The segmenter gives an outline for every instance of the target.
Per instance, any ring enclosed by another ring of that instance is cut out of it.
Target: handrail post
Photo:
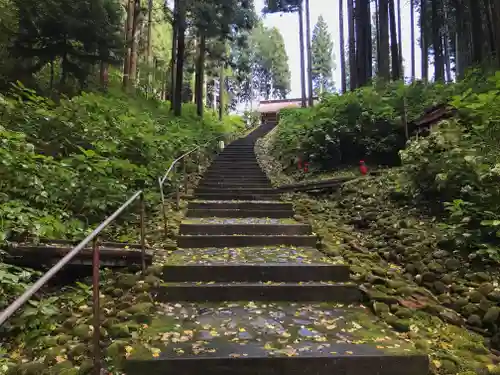
[[[142,272],[144,276],[146,270],[145,257],[145,249],[146,245],[145,238],[145,201],[144,192],[142,192],[140,196],[140,232],[141,254],[141,260]]]
[[[183,160],[183,171],[184,187],[184,191],[187,195],[188,187],[187,168],[187,163],[189,156],[185,156],[187,157]]]
[[[167,238],[168,226],[168,222],[166,210],[164,193],[163,190],[163,182],[161,178],[158,178],[160,188],[161,202],[162,207],[161,207],[163,219],[164,227],[164,236],[165,240]]]
[[[93,240],[93,259],[92,263],[93,273],[92,277],[93,289],[93,345],[94,375],[100,375],[101,370],[100,347],[100,292],[99,288],[100,278],[100,258],[98,238],[96,236]]]
[[[177,182],[176,185],[176,208],[178,212],[180,209],[180,182]]]

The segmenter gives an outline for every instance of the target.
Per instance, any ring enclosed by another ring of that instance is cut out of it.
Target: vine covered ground
[[[298,214],[297,219],[312,223],[315,231],[322,237],[323,251],[330,256],[341,257],[351,265],[352,278],[361,284],[367,305],[373,312],[431,356],[433,374],[497,374],[500,360],[500,296],[498,265],[500,251],[498,247],[500,158],[497,147],[499,138],[498,94],[500,78],[499,74],[488,78],[470,76],[470,80],[454,85],[426,87],[429,96],[423,94],[419,83],[405,88],[400,100],[419,92],[421,105],[414,114],[406,113],[411,123],[425,107],[445,103],[455,110],[455,116],[434,126],[427,136],[413,137],[407,141],[396,98],[397,91],[381,91],[376,88],[363,88],[347,95],[326,97],[318,106],[308,109],[286,110],[277,129],[264,140],[259,140],[258,153],[263,167],[276,185],[304,180],[351,176],[353,180],[346,182],[334,191],[310,194],[294,194],[289,196]],[[371,170],[378,169],[378,175],[361,176],[356,163],[363,158]],[[311,161],[312,172],[297,171],[298,158]],[[382,124],[392,129],[386,131]]]

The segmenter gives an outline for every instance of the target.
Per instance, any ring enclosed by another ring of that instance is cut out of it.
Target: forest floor
[[[417,348],[425,351],[430,355],[432,372],[438,374],[500,374],[500,354],[497,350],[500,340],[498,329],[500,313],[500,289],[498,284],[499,274],[495,268],[476,267],[468,260],[448,247],[438,221],[422,212],[419,208],[400,202],[391,195],[394,187],[393,178],[398,169],[389,169],[376,176],[361,176],[356,168],[334,171],[320,175],[297,173],[291,175],[284,173],[282,167],[270,154],[269,149],[272,133],[258,141],[256,149],[259,161],[275,186],[300,181],[349,176],[354,176],[355,180],[345,183],[336,192],[309,194],[286,194],[285,198],[294,204],[297,220],[312,224],[314,231],[322,237],[323,252],[332,257],[340,257],[350,265],[353,280],[359,283],[364,293],[365,305],[395,330],[401,338],[411,340]]]

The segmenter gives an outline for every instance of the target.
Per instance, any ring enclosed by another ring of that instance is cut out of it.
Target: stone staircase
[[[214,162],[195,191],[193,200],[189,202],[186,218],[180,227],[178,246],[163,269],[163,283],[154,292],[162,310],[149,327],[154,353],[131,353],[126,362],[126,373],[130,375],[148,374],[217,375],[328,375],[424,375],[428,373],[428,356],[417,354],[408,342],[398,339],[387,326],[375,322],[369,311],[360,305],[361,292],[349,279],[349,268],[339,260],[326,257],[315,248],[316,240],[309,225],[294,222],[291,203],[282,203],[258,164],[253,151],[255,140],[270,130],[271,126],[261,127],[248,136],[229,145]]]

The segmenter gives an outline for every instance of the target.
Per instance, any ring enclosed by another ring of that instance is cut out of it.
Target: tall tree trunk
[[[376,30],[375,35],[375,41],[374,41],[376,48],[376,75],[379,75],[380,69],[380,61],[381,57],[380,50],[380,23],[379,4],[379,0],[375,0],[375,26]]]
[[[458,78],[463,78],[467,67],[470,63],[471,59],[471,39],[470,24],[466,20],[471,18],[463,1],[468,2],[468,0],[454,0],[454,5],[456,17],[456,69]]]
[[[410,0],[410,6],[411,38],[411,82],[415,81],[416,71],[415,50],[415,11],[414,7],[413,0]]]
[[[343,1],[344,0],[339,0],[339,23],[340,53],[341,75],[341,92],[344,93],[346,92],[346,79],[345,48],[344,25]]]
[[[205,64],[206,42],[206,38],[205,31],[202,31],[200,34],[198,46],[198,54],[196,63],[195,84],[195,99],[197,110],[198,116],[203,117],[204,104],[203,101],[203,88]]]
[[[448,23],[448,5],[443,3],[443,13],[445,22],[444,23],[444,34],[442,37],[442,43],[444,54],[444,62],[446,77],[446,82],[451,82],[452,78],[451,77],[451,71],[450,52],[449,43],[450,39]]]
[[[148,13],[147,36],[147,43],[146,60],[148,68],[148,88],[147,92],[152,91],[152,78],[153,80],[152,73],[152,16],[153,0],[148,0]]]
[[[140,12],[140,0],[135,0],[134,20],[132,46],[131,51],[130,70],[129,74],[131,86],[135,87],[137,83],[137,78],[138,56],[139,36],[142,24],[142,16]]]
[[[402,26],[401,21],[402,23],[401,8],[401,0],[397,0],[397,14],[398,40],[398,52],[400,68],[400,77],[403,78],[404,76],[403,58],[403,54],[402,47],[403,49],[402,40]]]
[[[428,48],[427,27],[426,17],[427,9],[427,0],[421,0],[420,28],[421,40],[421,58],[422,68],[421,66],[422,74],[422,80],[426,83],[428,80],[428,70],[429,66],[428,59]]]
[[[395,81],[401,78],[400,69],[400,62],[398,45],[397,32],[396,21],[394,0],[389,0],[389,11],[391,38],[391,53],[392,63],[391,61],[392,69],[392,79]]]
[[[357,83],[358,87],[366,85],[372,76],[372,49],[371,34],[370,3],[368,0],[357,0],[355,9],[356,29],[357,39],[356,37],[357,67]]]
[[[446,82],[450,82],[452,81],[451,70],[451,66],[449,49],[448,44],[448,39],[444,37],[443,40],[444,59],[445,73]]]
[[[354,90],[358,87],[357,70],[356,52],[355,29],[355,24],[354,5],[353,0],[347,0],[348,10],[349,32],[349,57],[350,79],[350,91]]]
[[[357,88],[365,85],[366,81],[365,77],[366,69],[364,65],[365,62],[364,33],[363,10],[364,6],[363,5],[364,0],[355,0],[354,6],[354,10],[355,40],[356,45],[355,49],[356,53],[356,68]]]
[[[106,90],[108,85],[108,81],[109,63],[106,61],[101,61],[100,66],[100,73],[99,73],[101,89]]]
[[[388,0],[379,0],[379,27],[380,33],[379,40],[380,38],[379,53],[380,57],[379,64],[379,74],[381,78],[388,81],[390,78],[390,70],[389,57],[390,53],[389,48],[389,26],[388,21],[389,17]]]
[[[494,29],[495,25],[493,21],[493,16],[492,7],[490,1],[491,0],[483,0],[485,12],[486,22],[486,27],[488,31],[488,51],[492,57],[493,56],[494,56],[496,52],[495,33]]]
[[[442,50],[442,41],[440,29],[441,23],[441,18],[439,15],[439,5],[436,1],[432,1],[432,31],[433,39],[434,59],[435,81],[444,81],[444,62]]]
[[[176,70],[174,100],[174,116],[180,116],[182,112],[182,102],[183,80],[185,45],[186,17],[186,5],[184,1],[180,0],[179,2],[178,13],[177,53],[176,56]]]
[[[170,110],[174,111],[174,100],[176,72],[176,55],[177,47],[178,25],[178,14],[179,4],[180,0],[175,0],[174,5],[172,16],[172,45],[171,49],[170,72],[170,99],[171,103]]]
[[[301,103],[302,107],[306,107],[307,105],[306,85],[305,72],[305,63],[304,38],[303,15],[303,10],[301,5],[299,5],[299,10],[298,14],[299,18],[299,46],[300,50],[301,82],[301,89],[302,99]]]
[[[123,74],[122,87],[125,91],[128,88],[130,80],[130,68],[132,53],[133,35],[134,26],[135,0],[128,0],[127,5],[126,33],[126,37],[125,41],[126,47],[126,51],[123,69]]]
[[[310,12],[309,0],[305,0],[306,14],[306,41],[307,51],[308,71],[307,69],[308,75],[308,104],[311,108],[313,105],[313,89],[312,66],[312,61],[311,38]]]
[[[483,27],[482,23],[481,10],[477,0],[470,0],[469,3],[471,15],[472,33],[472,63],[476,65],[480,65],[483,61],[483,43],[484,39],[483,34]]]
[[[219,94],[219,120],[223,121],[222,120],[224,116],[225,110],[225,104],[224,100],[225,90],[225,72],[226,64],[224,59],[222,62],[221,60],[220,73]]]
[[[491,3],[492,7],[492,12],[493,22],[495,33],[496,53],[497,63],[497,67],[500,68],[500,4],[498,1],[494,1]]]
[[[365,55],[366,79],[367,83],[372,79],[373,73],[373,68],[372,63],[373,59],[372,36],[371,10],[370,0],[365,0],[364,15],[365,31],[364,29],[365,37],[365,45],[364,47],[366,51]]]

